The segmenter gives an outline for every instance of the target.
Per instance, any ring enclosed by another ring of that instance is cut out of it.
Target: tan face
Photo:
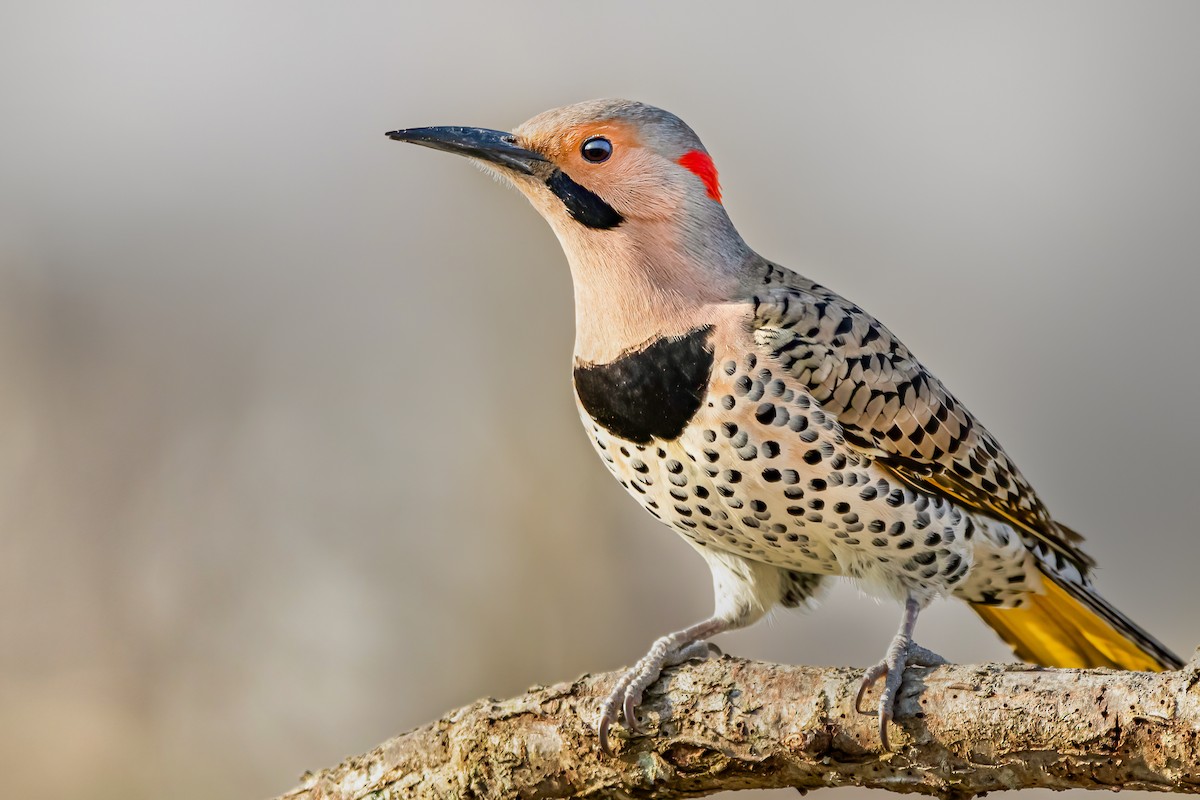
[[[541,154],[572,180],[594,193],[628,220],[663,220],[677,215],[684,198],[686,171],[677,164],[655,151],[642,137],[634,124],[620,120],[605,120],[558,125],[556,120],[534,119],[519,127],[514,133],[521,146]],[[585,157],[585,144],[593,142],[589,152],[603,151],[602,139],[612,147],[608,157],[598,161]]]

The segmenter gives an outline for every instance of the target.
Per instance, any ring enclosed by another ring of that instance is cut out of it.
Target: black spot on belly
[[[555,170],[546,181],[546,185],[564,204],[571,217],[585,226],[595,229],[609,229],[617,227],[624,221],[622,215],[597,195],[574,181],[560,170]]]
[[[607,364],[577,364],[574,370],[574,384],[579,401],[590,417],[612,434],[635,443],[648,443],[653,439],[676,440],[700,407],[705,396],[714,359],[713,349],[709,343],[713,326],[704,326],[679,337],[664,337],[654,340],[641,349],[626,354]]]

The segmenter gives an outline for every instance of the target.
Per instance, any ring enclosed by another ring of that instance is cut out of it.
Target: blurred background
[[[746,239],[762,253],[834,287],[882,317],[1002,440],[1058,517],[1086,534],[1104,594],[1186,657],[1200,641],[1195,456],[1200,449],[1195,320],[1200,261],[1200,5],[1191,2],[641,4],[209,2],[17,2],[0,10],[0,769],[11,797],[65,798],[264,798],[289,788],[304,769],[325,767],[467,702],[631,663],[654,637],[707,615],[712,593],[702,560],[629,500],[595,458],[575,416],[569,381],[573,315],[568,270],[553,235],[522,198],[456,158],[386,141],[385,130],[433,123],[510,127],[547,108],[602,95],[637,98],[674,110],[699,132],[720,166],[727,206]],[[786,662],[868,665],[882,655],[899,613],[841,585],[816,614],[788,614],[719,641],[729,653]],[[944,602],[922,617],[919,640],[957,661],[1009,659],[1008,651],[965,607]]]

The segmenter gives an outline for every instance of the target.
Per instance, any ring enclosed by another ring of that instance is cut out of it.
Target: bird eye
[[[611,142],[606,138],[597,136],[588,139],[581,145],[581,154],[585,160],[594,163],[601,163],[607,160],[611,156],[613,149]]]

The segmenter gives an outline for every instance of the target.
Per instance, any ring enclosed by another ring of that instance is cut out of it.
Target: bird
[[[1161,671],[1181,668],[1180,658],[1102,597],[1092,585],[1093,559],[1082,550],[1082,536],[1056,520],[995,437],[891,331],[859,305],[754,251],[740,237],[725,207],[716,163],[691,127],[670,112],[636,101],[602,98],[539,113],[510,132],[458,125],[391,130],[388,138],[463,155],[513,185],[548,222],[565,252],[574,284],[575,330],[572,372],[577,411],[606,468],[648,513],[684,537],[711,569],[716,607],[707,619],[662,637],[618,679],[599,710],[596,732],[603,752],[613,753],[610,731],[622,719],[630,733],[643,732],[636,712],[645,692],[666,667],[718,652],[708,639],[752,624],[774,609],[815,605],[830,578],[843,577],[902,606],[900,626],[881,660],[865,671],[854,705],[860,713],[877,714],[881,746],[890,751],[888,730],[906,666],[933,666],[946,661],[913,641],[919,613],[938,597],[963,599],[1024,660],[1046,666]],[[883,678],[875,710],[863,708],[864,697]]]

